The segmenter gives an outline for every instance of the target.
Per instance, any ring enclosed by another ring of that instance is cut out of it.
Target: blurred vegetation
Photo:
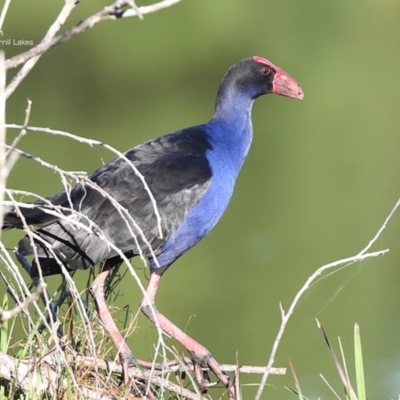
[[[7,103],[7,123],[22,123],[28,97],[33,103],[30,125],[45,126],[104,141],[122,150],[165,133],[210,119],[219,82],[228,67],[239,59],[255,55],[266,57],[296,78],[305,90],[306,102],[297,102],[271,95],[256,101],[253,114],[254,145],[238,181],[233,201],[219,225],[204,241],[174,264],[164,277],[157,300],[159,309],[210,349],[220,362],[234,363],[237,350],[241,364],[265,365],[280,319],[279,302],[286,306],[307,277],[321,264],[358,253],[373,236],[400,195],[399,177],[400,117],[399,109],[400,33],[400,2],[392,0],[280,1],[187,0],[177,6],[144,18],[106,22],[47,53]],[[344,346],[352,344],[351,327],[356,320],[363,328],[363,348],[368,398],[391,399],[399,395],[398,379],[400,320],[398,313],[400,276],[399,215],[394,216],[377,247],[391,249],[387,256],[343,269],[319,281],[301,304],[288,327],[275,364],[285,367],[292,358],[305,397],[332,396],[318,375],[321,371],[330,382],[338,379],[313,321],[317,317],[332,336],[341,336]],[[92,171],[113,155],[75,142],[31,132],[20,142],[23,149],[65,169]],[[62,5],[61,0],[26,0],[12,3],[3,30],[5,38],[28,39],[38,43]],[[13,172],[8,186],[50,195],[62,187],[57,176],[21,158]],[[137,357],[152,358],[154,328],[143,318],[141,327],[130,337],[130,345]],[[283,387],[293,385],[291,376],[271,378],[263,396],[270,400],[296,398]],[[136,308],[141,295],[129,278],[121,287],[120,304]],[[108,2],[104,1],[82,1],[73,13],[69,27]],[[21,237],[18,231],[3,235],[9,248]],[[3,45],[7,58],[26,49]],[[254,397],[256,386],[248,386],[243,393],[245,399]],[[258,377],[242,377],[249,383],[258,383]],[[82,288],[87,276],[82,272]],[[16,133],[9,130],[9,141]]]

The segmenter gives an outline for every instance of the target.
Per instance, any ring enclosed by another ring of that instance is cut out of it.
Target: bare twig
[[[59,391],[63,389],[66,390],[68,383],[66,378],[61,375],[47,363],[39,363],[35,360],[19,360],[5,353],[0,353],[0,375],[3,379],[14,382],[22,390],[35,398],[39,395],[48,394],[51,398],[56,398]],[[81,394],[85,399],[102,400],[112,400],[113,396],[103,395],[100,391],[87,388],[81,387]]]
[[[11,3],[11,0],[5,0],[3,8],[0,15],[0,36],[2,36],[2,28],[7,12],[9,7]]]
[[[0,271],[0,278],[4,281],[7,286],[7,291],[16,304],[20,304],[18,300],[18,296],[14,289],[9,283],[9,281],[1,270]],[[21,309],[21,314],[25,316],[27,318],[30,330],[31,329],[35,329],[35,324],[29,312],[25,309]],[[5,265],[6,263],[5,257],[1,255],[0,259]]]
[[[28,297],[19,305],[18,305],[11,310],[5,310],[0,307],[0,324],[1,324],[6,321],[11,319],[17,315],[23,310],[25,309],[31,304],[39,299],[41,294],[46,287],[46,284],[43,282],[41,282],[34,292]]]
[[[309,277],[305,283],[297,293],[286,313],[280,303],[281,316],[282,320],[270,354],[269,360],[267,364],[267,368],[263,375],[255,400],[259,400],[260,399],[268,377],[270,373],[270,369],[274,363],[276,354],[287,324],[293,313],[300,299],[304,294],[309,289],[311,285],[321,274],[329,269],[343,265],[349,265],[356,262],[360,262],[369,258],[381,256],[387,253],[388,249],[371,253],[367,253],[350,257],[327,264],[319,268]]]
[[[389,221],[390,221],[394,214],[396,212],[400,205],[400,198],[399,198],[387,217],[386,218],[382,225],[379,229],[375,235],[364,249],[362,249],[358,255],[362,255],[366,253],[373,245],[375,243],[382,233],[386,228]]]
[[[6,61],[6,69],[14,68],[32,58],[42,54],[57,45],[66,41],[88,29],[93,27],[100,22],[107,20],[114,20],[119,18],[134,17],[140,15],[135,9],[122,10],[118,13],[116,7],[120,4],[117,0],[113,5],[105,7],[99,12],[89,17],[65,32],[44,43],[38,45],[25,52],[13,57]],[[163,0],[151,5],[139,7],[139,11],[142,16],[159,11],[172,6],[182,1],[183,0]]]
[[[27,131],[40,132],[58,136],[66,137],[77,141],[80,143],[84,143],[92,147],[97,146],[103,147],[112,152],[119,157],[125,160],[125,161],[132,169],[135,174],[141,181],[152,203],[154,214],[157,218],[158,232],[160,238],[162,238],[163,234],[161,226],[161,219],[155,199],[143,175],[138,170],[134,164],[122,153],[108,144],[97,140],[86,138],[63,131],[42,127],[24,126],[13,124],[7,124],[6,127],[12,129],[23,129]],[[47,167],[56,170],[58,173],[57,167],[43,161],[36,157],[23,152],[19,149],[15,149],[19,154],[36,161]],[[157,259],[153,253],[153,258]],[[68,175],[73,178],[71,174]]]
[[[42,41],[40,45],[45,44],[51,40],[56,34],[65,22],[75,6],[79,3],[74,0],[65,0],[65,4],[60,13],[52,25],[51,25]],[[13,78],[11,82],[8,86],[6,92],[6,97],[8,98],[32,69],[37,62],[41,56],[39,53],[38,55],[29,59]]]
[[[9,149],[7,153],[6,152],[6,157],[8,157],[6,167],[7,174],[10,172],[17,161],[19,157],[19,154],[15,152],[11,152],[13,153],[9,155],[10,151]],[[31,110],[32,105],[32,101],[28,99],[27,102],[27,107],[25,111],[25,118],[23,127],[24,126],[28,126]],[[15,148],[16,146],[22,138],[26,135],[27,131],[25,128],[22,128],[20,132],[15,138],[12,143],[10,147]]]
[[[32,374],[38,373],[39,370],[50,372],[47,376],[47,381],[43,383],[43,388],[45,384],[55,387],[58,377],[54,372],[58,366],[57,352],[52,352],[38,360],[18,360],[4,353],[0,353],[0,377],[7,380],[11,380],[10,371],[16,371],[16,380],[19,386],[23,389],[27,387],[27,381],[32,378]],[[198,400],[199,396],[195,393],[160,376],[166,374],[189,370],[193,371],[194,369],[192,364],[185,365],[183,370],[181,365],[178,364],[170,367],[166,367],[161,371],[154,371],[150,376],[148,371],[142,368],[131,367],[129,371],[132,378],[149,380],[151,384],[181,395],[184,398],[192,400]],[[74,366],[76,372],[81,368],[92,370],[96,369],[118,374],[122,373],[122,368],[120,363],[106,361],[100,358],[68,354],[66,358],[68,363]],[[242,373],[252,373],[259,374],[265,372],[265,367],[228,365],[220,365],[224,371],[233,371],[238,370]],[[281,374],[285,374],[285,369],[273,369],[272,373]],[[89,397],[94,394],[88,392]],[[6,364],[7,368],[3,368]]]
[[[350,265],[356,262],[360,262],[366,259],[383,255],[387,253],[389,249],[368,253],[367,252],[377,240],[387,226],[388,223],[400,205],[400,198],[394,206],[380,228],[365,248],[360,251],[357,255],[333,262],[325,265],[317,269],[307,280],[295,296],[287,312],[285,312],[281,304],[280,305],[281,316],[282,320],[269,357],[267,365],[267,369],[264,373],[257,392],[255,400],[259,400],[262,394],[270,372],[270,369],[274,363],[276,354],[282,337],[287,324],[295,309],[300,299],[309,288],[314,281],[323,273],[328,270],[343,265]]]

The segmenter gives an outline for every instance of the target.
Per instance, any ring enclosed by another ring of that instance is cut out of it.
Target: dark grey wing
[[[40,207],[36,210],[24,209],[24,213],[27,223],[42,226],[38,233],[44,241],[49,242],[53,250],[63,261],[65,265],[72,269],[84,269],[101,261],[118,255],[117,249],[131,256],[137,255],[141,251],[147,258],[157,253],[182,222],[188,212],[201,198],[209,186],[211,178],[211,171],[206,156],[208,147],[205,132],[194,129],[162,137],[139,146],[124,155],[130,162],[123,158],[114,159],[95,172],[90,178],[96,187],[86,184],[76,184],[69,193],[61,192],[48,199],[52,204],[64,208],[66,217],[57,221],[46,213],[46,205],[42,202],[35,203]],[[142,181],[133,170],[132,163],[143,176],[155,200],[161,221],[157,220],[151,198]],[[30,241],[26,236],[20,242],[19,247],[21,252],[26,255],[34,253]],[[40,258],[51,258],[51,253],[46,246],[38,244],[36,248]],[[8,213],[5,217],[5,224],[18,227],[15,213]],[[74,212],[69,211],[71,204]],[[161,225],[162,236],[159,229]],[[108,245],[104,238],[110,242]]]

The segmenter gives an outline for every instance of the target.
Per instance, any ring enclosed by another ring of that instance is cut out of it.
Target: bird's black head
[[[304,96],[303,92],[299,84],[288,74],[264,58],[255,56],[251,58],[245,59],[240,61],[231,67],[226,74],[223,80],[222,86],[228,86],[233,87],[237,90],[248,95],[253,99],[265,94],[273,93],[292,98],[303,100]]]

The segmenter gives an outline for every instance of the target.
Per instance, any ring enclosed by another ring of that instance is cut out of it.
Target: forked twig
[[[306,281],[297,293],[286,312],[280,303],[281,319],[281,323],[268,360],[267,366],[262,378],[256,395],[255,400],[260,400],[270,372],[270,368],[273,366],[278,348],[287,324],[293,313],[295,308],[302,297],[308,290],[313,282],[322,274],[328,270],[343,265],[347,266],[356,262],[360,262],[366,259],[381,256],[387,253],[389,249],[382,250],[368,253],[369,250],[377,240],[385,229],[387,225],[400,205],[400,198],[391,210],[383,223],[366,247],[361,250],[357,255],[336,261],[325,265],[317,269]]]

